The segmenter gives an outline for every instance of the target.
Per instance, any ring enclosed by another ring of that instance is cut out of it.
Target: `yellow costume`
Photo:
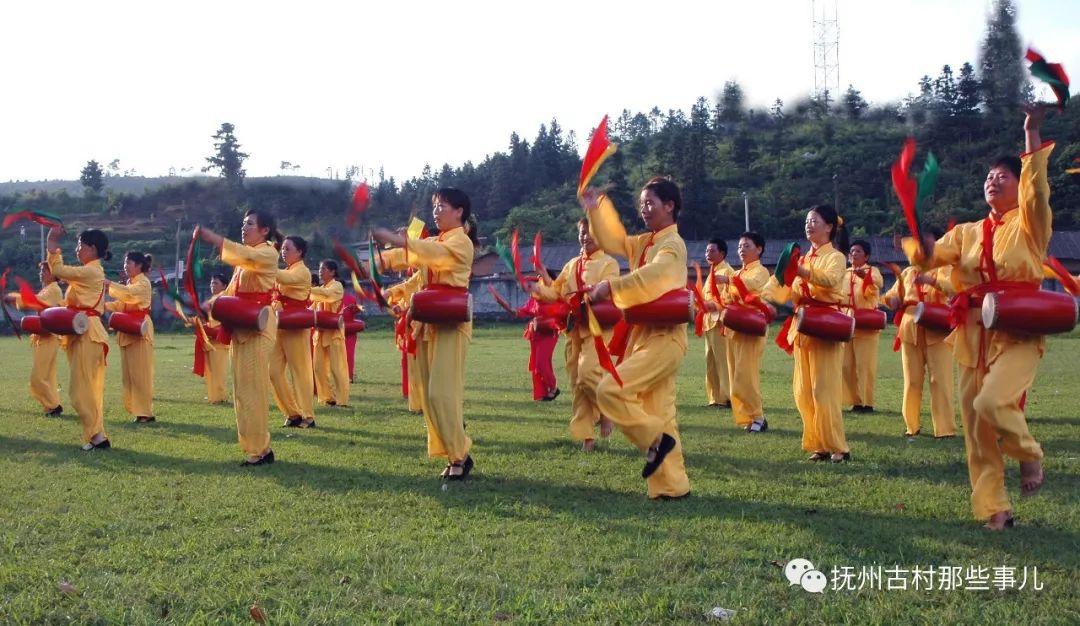
[[[286,418],[300,417],[306,420],[314,419],[314,383],[313,378],[312,333],[310,328],[292,329],[282,329],[279,325],[274,348],[271,354],[269,370],[274,400]],[[311,288],[311,272],[301,260],[276,273],[279,296],[277,310],[298,308],[308,310]]]
[[[566,340],[564,348],[565,363],[573,394],[570,433],[573,440],[595,439],[595,426],[600,423],[601,413],[596,400],[596,390],[604,371],[600,366],[593,339],[586,320],[576,317],[574,327],[566,332]],[[581,296],[576,294],[586,285],[593,286],[603,281],[618,277],[619,269],[616,260],[602,251],[598,250],[585,257],[579,256],[567,262],[551,285],[539,282],[533,296],[542,301],[551,302],[560,300],[570,303],[573,308],[581,302]],[[605,345],[610,339],[610,331],[604,334]],[[574,310],[575,315],[581,312]]]
[[[803,422],[802,448],[806,451],[839,454],[850,453],[845,436],[841,403],[843,342],[823,340],[798,333],[792,322],[787,330],[786,341],[793,346],[794,366],[793,388],[795,401]],[[780,303],[791,302],[797,310],[815,301],[839,307],[843,302],[843,282],[846,264],[845,256],[834,248],[831,243],[827,243],[801,257],[799,264],[811,271],[809,280],[796,276],[790,288],[779,286],[774,277],[767,292],[767,298]]]
[[[221,326],[208,312],[206,325],[204,325],[207,341],[205,345],[205,362],[204,379],[207,391],[207,400],[212,404],[228,401],[226,388],[229,365],[229,345],[218,342],[218,331]],[[221,294],[212,295],[204,305],[209,309]]]
[[[472,442],[464,430],[463,413],[465,357],[472,334],[472,322],[455,324],[420,324],[416,327],[418,380],[415,389],[419,397],[427,428],[428,455],[432,457],[446,457],[451,463],[462,462],[469,454]],[[404,294],[435,285],[459,289],[468,289],[475,247],[463,228],[458,227],[423,240],[409,239],[408,264],[418,269],[409,280],[387,289],[393,298],[403,298]]]
[[[85,311],[89,317],[89,325],[85,334],[65,336],[63,343],[69,360],[70,378],[68,391],[74,408],[79,417],[82,427],[84,444],[99,434],[107,438],[104,428],[104,388],[108,347],[108,336],[100,318],[104,292],[104,271],[98,259],[81,266],[64,265],[61,252],[56,250],[48,254],[47,261],[53,276],[68,283],[64,301],[65,306]]]
[[[766,342],[766,336],[759,337],[727,329],[727,358],[729,377],[729,386],[733,417],[736,424],[745,427],[764,417],[762,398],[760,388],[760,370]],[[770,279],[770,273],[758,260],[747,264],[734,273],[732,282],[728,284],[722,294],[726,305],[741,303],[744,299],[736,284],[739,280],[745,288],[747,296],[760,296]]]
[[[315,385],[320,400],[326,403],[333,403],[339,406],[347,406],[349,398],[349,382],[347,356],[345,352],[345,341],[343,329],[316,329],[313,336]],[[344,290],[340,281],[334,280],[320,287],[311,287],[310,292],[315,310],[337,314],[341,312]]]
[[[844,349],[843,373],[844,387],[844,405],[874,407],[874,393],[876,381],[879,343],[881,331],[857,328],[851,341],[847,342]],[[843,284],[843,300],[848,306],[845,312],[853,315],[853,309],[877,309],[880,304],[880,295],[883,284],[883,278],[879,269],[868,264],[863,265],[870,273],[869,283],[855,273],[854,268],[848,268],[845,274]]]
[[[948,334],[916,324],[913,318],[918,302],[945,305],[952,290],[947,267],[930,272],[935,279],[935,286],[920,285],[914,282],[919,273],[916,267],[907,267],[886,295],[884,299],[898,298],[903,291],[902,316],[897,332],[901,352],[904,381],[904,391],[902,411],[907,434],[914,435],[921,430],[920,416],[923,393],[923,382],[928,373],[931,399],[931,413],[935,437],[956,436],[955,418],[953,360],[950,346],[945,342]]]
[[[31,396],[40,403],[47,412],[60,406],[57,378],[57,356],[62,340],[56,335],[47,332],[42,334],[31,334],[30,339],[33,360],[29,385]],[[41,289],[36,295],[39,301],[49,307],[62,305],[62,291],[55,280]],[[17,308],[25,308],[25,304],[18,294],[14,294]]]
[[[268,399],[271,393],[270,385],[269,364],[276,337],[277,323],[276,316],[272,315],[263,331],[252,329],[234,329],[231,334],[230,357],[233,376],[233,393],[239,440],[242,449],[249,457],[264,457],[270,450]],[[236,268],[224,295],[240,297],[264,305],[270,305],[270,294],[276,283],[279,253],[271,243],[265,242],[252,247],[226,239],[222,242],[222,261]]]
[[[686,324],[673,326],[634,326],[624,360],[616,367],[624,386],[619,385],[610,374],[605,373],[597,388],[597,400],[601,413],[613,421],[639,450],[646,451],[662,433],[669,434],[677,443],[656,471],[647,480],[649,498],[680,497],[690,492],[690,484],[686,471],[676,416],[676,377],[687,350]],[[627,257],[632,271],[628,275],[609,279],[613,304],[625,308],[652,301],[671,290],[686,287],[687,248],[675,224],[656,232],[628,236],[613,205],[606,196],[601,196],[598,206],[590,212],[590,233],[600,248],[611,254]]]
[[[148,329],[145,337],[121,332],[117,332],[117,340],[121,353],[122,375],[122,392],[125,410],[133,416],[153,416],[154,365],[153,341],[154,337],[153,324],[150,317],[152,291],[151,284],[145,273],[140,273],[124,285],[110,282],[108,294],[116,300],[106,303],[105,307],[107,311],[132,313],[136,315],[145,315],[148,321]]]
[[[1037,150],[1022,156],[1022,169],[1019,184],[1019,206],[997,219],[992,216],[978,222],[957,225],[937,242],[932,259],[912,258],[930,267],[951,266],[953,285],[962,293],[956,296],[966,322],[956,328],[949,338],[960,373],[960,411],[963,424],[975,518],[984,519],[1012,509],[1004,484],[1004,454],[1022,462],[1042,460],[1043,451],[1029,431],[1020,402],[1032,383],[1045,348],[1045,337],[1019,335],[982,329],[980,311],[983,292],[1001,288],[1005,282],[1010,289],[1020,283],[1030,289],[1040,285],[1053,224],[1046,165],[1054,144],[1049,142]],[[993,263],[982,263],[983,255],[989,253]]]
[[[730,403],[730,375],[728,367],[729,356],[728,349],[728,334],[723,326],[719,324],[720,313],[704,312],[703,327],[705,340],[706,378],[706,394],[709,405],[726,405]],[[726,261],[722,262],[711,267],[706,279],[702,295],[707,302],[716,302],[719,306],[723,305],[722,290],[714,278],[718,276],[726,276],[730,278],[735,272]]]

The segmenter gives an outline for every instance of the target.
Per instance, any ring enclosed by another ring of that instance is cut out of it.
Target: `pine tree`
[[[869,105],[861,96],[861,92],[855,89],[853,85],[849,85],[842,99],[843,110],[849,119],[856,120],[865,112]]]
[[[235,128],[233,124],[227,122],[222,124],[213,137],[215,153],[211,156],[206,158],[208,165],[202,168],[203,173],[215,169],[219,170],[220,175],[225,178],[230,187],[235,190],[239,189],[243,186],[243,182],[246,172],[243,168],[243,162],[249,155],[240,151],[240,145],[234,133]]]
[[[1012,0],[995,0],[987,26],[986,34],[980,50],[980,84],[982,91],[982,98],[991,117],[1000,118],[1015,112],[1023,101],[1027,80],[1022,63],[1022,48],[1016,28],[1016,10]]]
[[[84,188],[84,192],[87,197],[96,197],[102,190],[104,186],[103,180],[104,174],[102,167],[96,160],[90,160],[81,171],[80,181]]]

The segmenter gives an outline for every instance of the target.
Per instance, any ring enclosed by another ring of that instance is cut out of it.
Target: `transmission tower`
[[[837,0],[811,0],[814,66],[814,97],[823,100],[827,106],[839,97],[840,87],[839,60],[839,30],[837,18]]]

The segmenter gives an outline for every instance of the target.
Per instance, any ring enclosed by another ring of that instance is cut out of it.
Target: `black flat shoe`
[[[811,462],[817,462],[826,460],[830,458],[830,455],[826,452],[816,452],[807,459]]]
[[[299,423],[297,427],[303,429],[316,428],[317,426],[315,420],[311,419],[310,421],[304,420]]]
[[[303,420],[300,416],[288,417],[281,427],[290,428],[295,428],[300,427]]]
[[[81,447],[85,451],[100,450],[104,450],[111,449],[111,443],[109,439],[104,439],[97,443],[88,443]]]
[[[760,421],[756,420],[750,425],[747,428],[747,432],[754,434],[755,433],[762,433],[768,431],[768,424],[766,419],[762,418]]]
[[[644,466],[641,474],[642,478],[647,478],[654,474],[667,456],[676,445],[676,440],[670,435],[663,433],[661,437],[661,441],[655,449],[650,448],[654,453],[654,457],[652,461],[647,461]]]
[[[674,501],[684,499],[690,497],[690,492],[677,496],[673,496],[664,494],[659,495],[653,500],[664,501]]]
[[[134,420],[135,423],[148,423],[156,421],[156,418],[153,416],[136,416]]]
[[[263,465],[273,464],[275,461],[274,451],[270,450],[266,454],[256,461],[250,461],[246,460],[239,464],[243,467]]]
[[[63,413],[63,409],[62,405],[58,405],[52,409],[45,411],[44,414],[47,417],[55,417],[59,416]]]
[[[914,433],[910,433],[906,432],[905,431],[904,436],[908,438],[912,438],[917,437],[921,432],[921,428],[920,430],[918,430]]]
[[[470,455],[467,455],[465,460],[462,466],[463,469],[462,478],[469,476],[475,464],[473,460]]]
[[[464,462],[460,462],[458,463],[453,463],[449,464],[442,475],[443,480],[450,481],[460,481],[464,479],[466,475],[464,468]],[[453,474],[449,471],[454,467],[459,467],[463,470],[461,474]]]
[[[845,452],[838,458],[832,457],[830,454],[829,460],[833,463],[841,463],[850,461],[851,457],[850,452]]]

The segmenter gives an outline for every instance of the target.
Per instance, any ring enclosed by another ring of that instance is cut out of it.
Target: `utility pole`
[[[834,173],[832,178],[833,182],[834,200],[834,208],[838,213],[840,212],[839,193],[839,188],[838,184],[839,178],[837,173]]]
[[[183,218],[177,217],[177,226],[175,238],[176,248],[175,279],[179,280],[181,268],[180,248],[181,226],[181,219]]]
[[[744,191],[742,195],[744,202],[744,209],[745,231],[748,232],[750,231],[749,208],[748,197],[748,193]]]

